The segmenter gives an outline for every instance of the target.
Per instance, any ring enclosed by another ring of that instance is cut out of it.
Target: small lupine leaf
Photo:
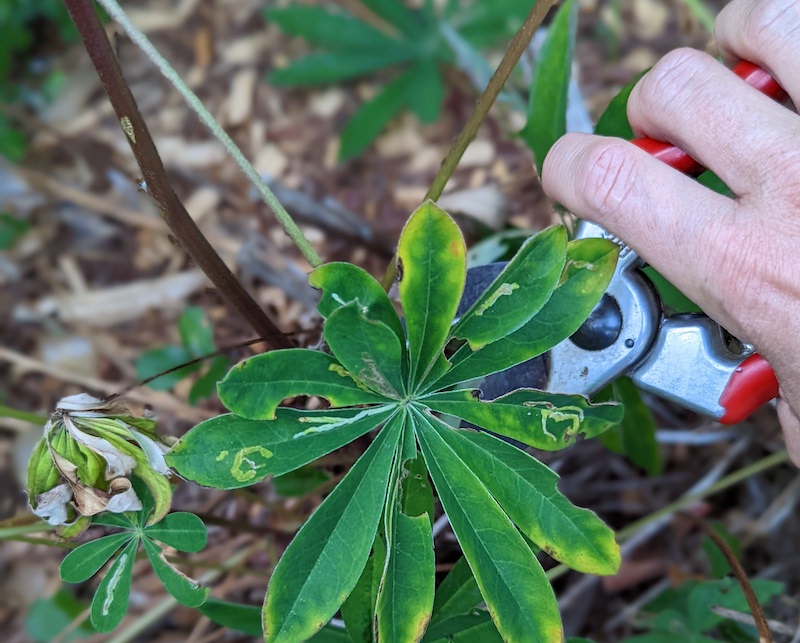
[[[333,354],[348,372],[373,391],[383,396],[391,398],[399,398],[404,391],[403,372],[403,351],[402,346],[395,333],[382,322],[369,319],[362,313],[359,304],[354,302],[337,310],[331,314],[324,326],[324,336]]]
[[[430,618],[434,595],[435,569],[430,519],[425,514],[415,517],[408,516],[397,508],[392,524],[392,545],[377,606],[378,641],[420,641]]]
[[[196,515],[185,512],[174,512],[169,514],[162,520],[156,524],[146,527],[144,531],[145,535],[162,543],[183,552],[199,552],[204,548],[207,542],[207,530],[202,520]]]
[[[318,52],[296,59],[286,67],[274,70],[269,76],[269,82],[274,85],[292,87],[311,85],[328,85],[360,76],[379,69],[408,61],[413,57],[414,53],[412,49],[397,49],[393,48],[373,53],[371,56],[365,56],[361,53],[338,53]]]
[[[429,627],[423,639],[423,643],[502,643],[503,639],[495,626],[489,613],[485,611],[477,611],[473,613],[451,616],[437,622]]]
[[[578,571],[602,575],[616,574],[620,563],[620,551],[612,530],[591,511],[574,506],[557,488],[558,475],[543,464],[525,452],[488,434],[470,430],[439,432],[448,445],[478,476],[484,485],[523,534],[552,557]]]
[[[266,643],[289,643],[307,639],[321,628],[336,612],[355,586],[367,561],[377,530],[386,497],[391,465],[399,443],[402,424],[396,415],[378,435],[372,444],[299,531],[279,561],[270,580],[264,607],[264,629]]]
[[[461,318],[452,330],[451,335],[468,341],[473,351],[516,331],[537,314],[550,298],[557,285],[566,261],[567,235],[564,226],[554,226],[528,239],[500,274]]]
[[[354,378],[334,357],[318,351],[303,349],[287,349],[263,353],[244,360],[232,368],[218,386],[219,397],[228,409],[237,415],[252,420],[270,420],[274,418],[277,407],[284,399],[300,395],[312,395],[326,398],[334,407],[385,402],[386,398],[370,391]]]
[[[466,267],[465,246],[462,234],[455,222],[432,202],[428,201],[416,210],[405,225],[400,238],[397,253],[399,290],[408,334],[408,347],[410,359],[410,381],[412,385],[418,384],[424,380],[432,364],[440,357],[461,297],[465,281]]]
[[[396,2],[392,0],[361,0],[363,4],[376,14],[400,30],[404,34],[413,38],[418,38],[420,35],[420,25],[403,2]]]
[[[536,448],[551,451],[563,449],[582,437],[587,439],[598,435],[620,421],[623,414],[623,408],[615,403],[591,404],[586,397],[579,395],[552,394],[532,389],[519,389],[494,400],[485,402],[476,398],[473,390],[459,390],[433,394],[424,398],[424,402],[436,411],[461,418],[485,429],[525,443]]]
[[[439,420],[421,411],[416,411],[418,440],[433,481],[454,532],[471,567],[496,626],[505,640],[549,643],[562,640],[561,621],[555,596],[540,564],[509,518],[476,475],[445,442],[441,433],[455,430],[441,424]]]
[[[133,570],[139,539],[135,538],[131,540],[121,552],[102,580],[92,600],[90,614],[92,625],[100,632],[110,632],[120,623],[127,611]]]
[[[408,96],[409,108],[415,113],[422,123],[432,123],[438,120],[440,115],[445,91],[445,86],[436,60],[420,60],[412,70],[413,81],[409,89]]]
[[[132,530],[136,528],[136,526],[129,516],[129,515],[125,513],[118,514],[106,512],[108,513],[99,514],[93,517],[92,522],[93,525],[97,525],[113,527],[128,530]],[[137,494],[141,499],[141,497],[137,489]],[[138,512],[134,515],[138,515],[142,512]]]
[[[274,477],[272,481],[272,485],[276,493],[281,496],[286,498],[293,497],[302,497],[317,490],[323,485],[331,479],[330,474],[323,470],[313,466],[307,465],[293,471]]]
[[[420,454],[415,459],[405,462],[401,482],[401,506],[404,513],[409,516],[419,516],[427,514],[429,520],[433,523],[434,515],[434,497],[424,460]],[[408,425],[405,431],[413,438],[413,425]]]
[[[182,344],[194,357],[200,357],[215,351],[216,347],[214,340],[213,329],[202,307],[190,306],[183,311],[178,320],[178,329]]]
[[[237,488],[252,485],[270,475],[280,475],[294,470],[347,444],[383,423],[396,409],[395,404],[364,409],[301,411],[293,409],[278,409],[275,420],[262,421],[248,420],[228,413],[205,421],[189,431],[166,456],[168,464],[181,475],[199,484],[224,489]]]
[[[479,587],[465,558],[461,556],[437,589],[435,597],[431,622],[432,625],[446,619],[470,613],[482,600]]]
[[[156,574],[169,593],[180,603],[189,607],[196,607],[203,604],[207,598],[209,590],[180,572],[165,560],[162,549],[148,538],[144,538],[143,543],[146,554]]]
[[[331,262],[323,265],[313,270],[308,277],[310,286],[322,290],[322,296],[318,305],[319,312],[326,319],[338,309],[352,302],[358,303],[367,318],[381,322],[391,328],[401,342],[405,343],[405,333],[401,322],[392,304],[380,283],[360,267],[345,262]]]
[[[69,583],[81,583],[92,577],[107,563],[120,548],[134,537],[134,533],[118,533],[99,538],[83,544],[70,552],[64,559],[61,564],[60,572],[62,580]]]
[[[465,345],[452,357],[453,367],[437,383],[427,388],[439,390],[459,382],[471,380],[501,371],[540,355],[571,335],[581,326],[604,292],[614,272],[620,246],[608,240],[592,238],[573,241],[568,244],[566,266],[559,286],[539,312],[517,331],[474,352]]]

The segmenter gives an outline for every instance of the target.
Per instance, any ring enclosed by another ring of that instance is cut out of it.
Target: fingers
[[[628,117],[634,130],[649,137],[674,143],[704,165],[716,172],[737,195],[744,197],[756,191],[768,192],[783,178],[776,175],[776,166],[799,163],[800,149],[800,117],[755,90],[710,56],[696,50],[682,49],[668,54],[635,86],[628,103]]]
[[[789,455],[794,464],[800,468],[800,420],[784,399],[779,398],[777,404],[778,416],[784,433],[785,441]]]
[[[800,67],[797,62],[800,51],[800,3],[796,0],[748,0],[729,3],[719,14],[716,21],[715,34],[718,46],[727,57],[747,60],[768,69],[787,92],[796,106],[800,104]]]
[[[710,249],[716,246],[708,241],[719,239],[719,230],[730,226],[735,217],[737,205],[734,201],[712,192],[625,141],[579,134],[569,134],[554,144],[544,161],[542,177],[545,192],[578,216],[598,223],[630,244],[636,252],[674,283],[690,298],[705,303],[710,314],[715,308],[712,300],[720,279],[719,264],[710,258]],[[722,308],[717,311],[725,318],[716,318],[721,323],[730,322]]]

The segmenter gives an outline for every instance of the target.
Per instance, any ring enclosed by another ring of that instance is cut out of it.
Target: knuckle
[[[800,0],[762,0],[751,4],[748,19],[742,24],[744,41],[751,47],[757,49],[774,45],[778,39],[794,34],[800,29]]]
[[[625,210],[636,185],[636,169],[635,160],[627,143],[623,141],[611,139],[592,143],[587,151],[579,182],[588,207],[595,213],[605,218],[613,218]]]
[[[629,114],[633,115],[631,110],[644,114],[652,113],[652,109],[675,111],[685,109],[686,105],[696,94],[697,88],[703,84],[704,78],[708,71],[708,58],[706,54],[689,48],[681,48],[673,51],[663,57],[642,79],[635,87],[629,100]]]

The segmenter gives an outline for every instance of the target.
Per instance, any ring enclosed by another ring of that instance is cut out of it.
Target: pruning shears
[[[580,329],[544,355],[487,378],[480,387],[485,398],[492,399],[522,385],[552,392],[592,395],[623,374],[630,377],[638,387],[727,424],[740,423],[761,405],[778,396],[778,383],[770,366],[752,347],[737,340],[704,314],[666,315],[656,289],[642,270],[646,263],[625,243],[594,223],[581,220],[576,231],[576,238],[606,238],[620,245],[620,253],[617,267],[605,294]],[[692,176],[697,176],[706,169],[676,146],[647,138],[637,138],[633,143],[670,166]],[[732,70],[750,85],[776,100],[786,100],[786,94],[768,72],[744,60]],[[462,308],[466,309],[501,271],[504,264],[496,263],[469,269]]]

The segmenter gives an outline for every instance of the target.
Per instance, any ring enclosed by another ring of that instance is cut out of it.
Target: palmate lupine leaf
[[[125,547],[111,566],[97,589],[91,604],[90,618],[93,625],[99,632],[107,632],[113,630],[127,613],[133,567],[138,546],[138,539],[134,538]]]
[[[216,487],[232,488],[297,469],[376,428],[379,432],[370,447],[296,535],[279,563],[271,580],[263,614],[267,641],[303,640],[313,636],[339,609],[353,641],[475,640],[560,641],[560,620],[553,592],[526,538],[566,564],[592,573],[612,573],[620,557],[612,533],[592,513],[573,506],[556,490],[558,476],[530,456],[493,437],[447,426],[434,413],[456,417],[544,449],[561,449],[582,437],[596,436],[620,419],[620,408],[613,404],[593,405],[585,398],[520,389],[489,403],[475,399],[473,389],[445,390],[463,381],[501,370],[544,352],[575,331],[602,294],[615,267],[617,251],[614,243],[596,239],[567,243],[564,231],[553,227],[529,242],[461,322],[453,324],[465,281],[464,241],[454,221],[431,202],[414,212],[399,241],[399,289],[404,312],[405,328],[379,284],[362,270],[346,264],[333,264],[314,270],[309,281],[323,292],[319,309],[326,320],[324,334],[333,355],[293,348],[248,359],[220,383],[221,399],[237,414],[214,418],[195,427],[167,455],[167,462],[185,477]],[[467,559],[434,602],[433,495],[429,474]],[[277,409],[282,399],[304,393],[326,397],[336,408],[320,411]],[[475,350],[466,343],[448,360],[443,352],[449,341],[462,342],[474,342]],[[482,597],[492,616],[473,610]],[[435,610],[429,634],[423,634]]]

